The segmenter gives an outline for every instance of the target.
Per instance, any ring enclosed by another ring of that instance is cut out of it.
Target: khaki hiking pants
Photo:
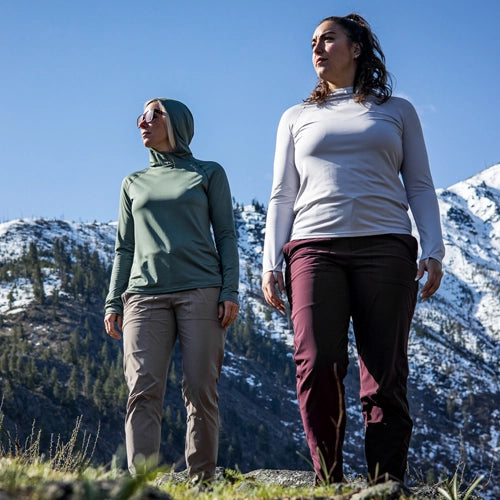
[[[159,462],[161,434],[162,411],[168,370],[176,339],[179,338],[183,369],[182,391],[187,411],[187,426],[185,448],[185,459],[190,476],[201,473],[205,477],[212,477],[215,473],[218,450],[219,428],[218,395],[217,387],[222,365],[226,332],[217,317],[220,288],[203,288],[159,295],[124,294],[124,321],[123,328],[125,377],[129,390],[125,426],[128,466],[131,474],[137,473],[134,464],[138,455]]]

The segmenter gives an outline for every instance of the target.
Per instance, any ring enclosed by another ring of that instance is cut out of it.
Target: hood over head
[[[161,102],[169,116],[173,129],[176,142],[176,149],[166,154],[180,157],[192,156],[192,151],[188,148],[194,134],[194,120],[191,112],[186,105],[179,101],[167,98],[155,98],[151,100],[156,100]],[[150,159],[152,164],[164,163],[159,156],[163,157],[166,155],[150,148]]]

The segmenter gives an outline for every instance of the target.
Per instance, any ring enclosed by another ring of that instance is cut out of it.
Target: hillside
[[[75,223],[56,220],[16,220],[0,224],[0,384],[6,428],[22,437],[29,435],[34,420],[43,431],[46,446],[50,445],[50,433],[69,433],[79,415],[83,415],[83,427],[94,436],[101,425],[94,459],[101,463],[109,462],[113,454],[123,455],[123,411],[126,396],[121,369],[120,343],[105,336],[102,324],[102,308],[113,252],[115,225],[111,223]],[[500,321],[500,165],[496,165],[438,193],[447,254],[444,264],[445,274],[441,288],[435,296],[417,306],[409,347],[411,366],[409,396],[415,425],[410,452],[410,476],[429,481],[465,462],[468,477],[492,472],[491,493],[500,496],[500,393],[499,389]],[[234,205],[239,240],[241,277],[241,316],[229,331],[220,391],[222,425],[220,465],[246,471],[259,468],[308,468],[306,450],[294,391],[294,369],[291,352],[293,334],[288,318],[271,311],[264,303],[260,289],[260,267],[265,221],[265,207],[257,202],[249,206]],[[176,354],[169,379],[164,416],[165,423],[162,449],[166,462],[182,464],[182,451],[184,410],[180,395],[180,360]],[[358,394],[357,361],[354,347],[346,387],[348,406],[348,424],[345,451],[347,465],[352,474],[364,473],[363,431]]]

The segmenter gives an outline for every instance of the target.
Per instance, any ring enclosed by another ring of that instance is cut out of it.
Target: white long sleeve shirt
[[[410,206],[420,235],[421,259],[432,257],[442,261],[444,251],[438,205],[419,119],[413,106],[405,99],[394,97],[379,105],[372,97],[361,103],[354,102],[352,88],[334,90],[325,104],[302,103],[288,109],[282,116],[277,133],[273,185],[267,216],[263,264],[263,272],[281,270],[283,258],[282,248],[287,241],[300,239],[368,236],[392,233],[411,234],[411,224],[408,212]]]

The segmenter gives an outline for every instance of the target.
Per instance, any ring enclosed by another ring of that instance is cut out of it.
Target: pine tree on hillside
[[[30,242],[29,249],[26,261],[26,267],[27,273],[30,278],[32,282],[34,296],[36,302],[43,305],[45,301],[45,294],[44,290],[42,273],[39,259],[37,246],[34,242]]]

